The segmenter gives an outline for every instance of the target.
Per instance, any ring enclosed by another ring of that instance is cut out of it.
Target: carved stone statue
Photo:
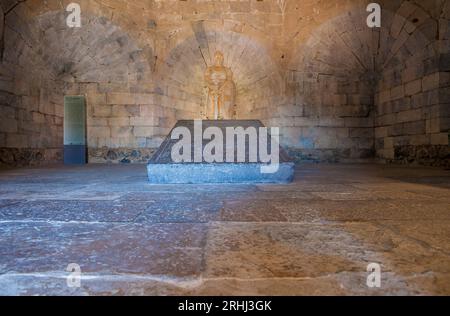
[[[207,69],[205,75],[205,83],[206,81],[208,95],[206,107],[206,118],[218,120],[227,119],[233,119],[235,115],[235,98],[236,90],[231,69],[224,66],[224,59],[223,55],[219,50],[215,54],[215,64]]]

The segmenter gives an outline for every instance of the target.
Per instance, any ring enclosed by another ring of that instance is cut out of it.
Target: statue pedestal
[[[193,158],[190,162],[175,163],[172,159],[172,148],[180,141],[171,139],[172,131],[147,165],[149,182],[153,184],[191,184],[214,183],[288,183],[292,181],[294,177],[294,164],[284,151],[280,147],[278,169],[275,173],[264,173],[260,170],[268,164],[259,161],[239,163],[235,162],[206,163],[203,159],[195,163]],[[258,120],[224,120],[222,121],[202,121],[202,134],[209,127],[217,127],[222,131],[224,143],[224,158],[226,149],[226,131],[229,126],[234,128],[241,127],[245,129],[251,127],[258,129],[265,126]],[[184,127],[189,130],[194,140],[195,125],[194,121],[179,121],[174,128]],[[197,149],[203,151],[210,140],[203,140]],[[246,161],[250,161],[249,156],[249,140],[247,136],[246,141]],[[192,156],[194,159],[195,146],[192,140]]]

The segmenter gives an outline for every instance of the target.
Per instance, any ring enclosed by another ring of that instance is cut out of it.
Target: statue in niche
[[[224,56],[219,50],[215,54],[215,62],[213,66],[207,68],[205,75],[205,80],[207,87],[207,94],[208,94],[206,106],[206,118],[216,120],[233,119],[235,116],[235,98],[236,90],[231,69],[224,66]]]

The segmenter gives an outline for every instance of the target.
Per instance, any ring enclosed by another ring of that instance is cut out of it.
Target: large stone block
[[[16,118],[16,110],[13,106],[3,105],[0,104],[0,113],[2,114],[2,118],[5,118],[12,119]]]
[[[422,80],[420,79],[409,82],[405,86],[405,95],[408,96],[412,96],[421,92],[422,88]]]
[[[374,130],[375,138],[383,138],[388,136],[388,127],[375,127],[375,132]]]
[[[133,137],[133,127],[129,126],[111,126],[111,137],[116,138],[127,138],[129,139]]]
[[[421,108],[424,104],[424,95],[423,93],[419,93],[411,97],[411,99],[410,104],[412,109],[414,109]]]
[[[449,87],[450,85],[450,70],[447,72],[440,72],[439,77],[439,85],[441,88],[444,87]]]
[[[147,166],[149,180],[151,184],[184,183],[282,183],[292,182],[294,175],[294,164],[288,157],[284,151],[280,149],[280,162],[278,170],[274,173],[265,173],[261,172],[263,164],[258,158],[258,162],[234,163],[233,162],[221,163],[208,163],[205,161],[195,163],[193,162],[175,163],[172,159],[171,152],[173,147],[177,141],[168,136],[160,148],[155,154]],[[242,128],[254,127],[258,129],[263,126],[261,122],[257,121],[234,121],[203,121],[202,132],[209,127],[218,127],[226,136],[226,128],[231,127],[244,127]],[[191,135],[194,135],[194,121],[179,121],[175,127],[186,127],[191,131]],[[203,151],[207,142],[203,141],[200,149]],[[226,148],[226,137],[224,137],[224,148]],[[246,146],[247,150],[250,145],[247,139]],[[234,153],[236,157],[236,148]]]
[[[319,121],[319,119],[318,118],[310,117],[294,117],[294,126],[297,127],[306,127],[318,125]]]
[[[0,132],[11,133],[16,133],[18,130],[18,123],[16,119],[12,118],[2,118],[2,120],[0,124]]]
[[[347,119],[348,118],[342,119],[344,118],[339,118],[328,116],[322,116],[324,117],[320,117],[317,126],[322,127],[333,127],[340,128],[345,127],[345,119]]]
[[[158,126],[160,125],[160,121],[158,117],[149,116],[151,117],[138,116],[140,117],[130,117],[130,125],[133,126]]]
[[[374,147],[374,139],[373,137],[369,137],[367,138],[358,138],[357,141],[357,145],[358,149],[373,149]]]
[[[392,113],[393,114],[388,114],[380,116],[376,118],[376,124],[379,126],[390,126],[396,123],[396,114]]]
[[[447,133],[440,133],[436,134],[431,134],[431,145],[449,145],[449,134]]]
[[[421,121],[412,122],[404,123],[403,126],[403,131],[404,135],[410,135],[425,134],[426,132],[426,124],[425,120],[421,120]]]
[[[440,117],[439,122],[440,132],[446,132],[450,133],[450,117],[445,117],[441,116],[441,119]]]
[[[346,117],[345,120],[344,126],[349,127],[374,127],[374,117],[368,117],[354,118]]]
[[[140,106],[138,105],[113,105],[112,107],[111,116],[114,117],[124,117],[139,116],[140,114]]]
[[[303,116],[304,112],[303,106],[291,105],[287,106],[281,106],[279,109],[279,114],[283,116]]]
[[[102,126],[91,126],[93,127],[88,127],[88,135],[94,137],[100,138],[104,138],[111,137],[111,131],[110,127]]]
[[[110,105],[96,105],[92,107],[93,111],[93,116],[97,117],[101,117],[108,118],[112,116],[112,106]]]
[[[108,120],[105,118],[100,118],[88,117],[87,120],[87,125],[90,126],[108,126]]]
[[[342,106],[335,109],[336,115],[343,118],[348,117],[366,117],[368,116],[370,112],[370,108],[369,106],[355,105],[345,105],[347,106]]]
[[[404,97],[405,95],[405,93],[404,86],[402,85],[391,89],[391,100],[396,100]]]
[[[384,148],[386,149],[390,149],[394,148],[394,138],[390,137],[386,137],[385,139],[384,137]]]
[[[87,95],[87,103],[90,105],[105,105],[106,103],[106,94],[103,94],[91,93]]]
[[[112,127],[125,127],[130,126],[130,118],[128,117],[110,117],[112,118],[108,118],[108,125]]]
[[[424,93],[423,105],[426,106],[439,104],[439,103],[444,101],[441,100],[446,98],[444,97],[441,98],[441,93],[443,89],[437,90],[439,89],[434,89],[436,90],[433,90],[425,92]],[[450,102],[450,97],[449,100],[448,102]]]
[[[136,94],[135,96],[135,100],[136,104],[143,105],[151,105],[155,104],[155,98],[153,94]]]
[[[411,109],[411,99],[408,97],[404,97],[406,98],[401,98],[393,101],[390,103],[391,109],[392,110],[387,112],[391,113],[396,113],[404,111],[407,111]]]
[[[397,115],[397,122],[403,123],[404,122],[409,122],[421,120],[423,118],[422,111],[421,109],[414,109],[416,110],[412,110],[400,112]]]
[[[423,107],[422,111],[423,113],[423,118],[426,119],[431,119],[438,118],[442,115],[440,111],[439,112],[440,106],[438,105],[430,105],[432,106],[427,106]]]
[[[128,93],[108,93],[107,96],[107,103],[113,105],[131,105],[136,104],[136,99],[134,94]]]
[[[314,144],[314,148],[319,149],[328,149],[337,148],[338,146],[338,140],[336,136],[323,136],[316,139],[315,140]]]
[[[409,65],[403,70],[402,77],[402,81],[406,83],[406,82],[410,82],[419,79],[423,76],[424,70],[424,66],[420,63],[414,63],[413,65]]]
[[[349,137],[366,138],[373,138],[374,136],[374,132],[373,128],[350,128],[349,131]]]
[[[450,70],[450,48],[448,48],[449,44],[450,44],[450,40],[447,40],[443,42],[441,46],[441,53],[439,60],[439,70],[441,71],[441,75],[446,73],[442,73],[444,71],[448,73]]]
[[[155,127],[149,126],[136,126],[133,128],[133,132],[134,136],[139,137],[150,137],[154,135],[155,135]]]
[[[426,120],[426,133],[429,134],[439,133],[440,131],[440,118],[434,118]]]
[[[6,136],[6,147],[11,148],[27,148],[29,145],[29,137],[28,135],[22,134],[8,133]]]
[[[450,104],[450,89],[448,88],[441,88],[440,90],[439,88],[438,98],[438,102],[432,104],[442,103],[445,104]]]
[[[431,144],[430,143],[430,135],[413,135],[410,137],[410,141],[409,143],[414,146],[427,145]]]
[[[436,73],[428,75],[423,78],[422,83],[423,91],[427,91],[432,90],[439,88],[440,77],[438,72],[436,72]]]
[[[394,124],[388,127],[388,136],[393,136],[391,137],[399,136],[404,134],[403,126],[405,126],[401,123],[397,123],[399,124]]]
[[[41,102],[39,106],[39,112],[40,112],[44,114],[54,115],[55,113],[55,104],[48,102]]]
[[[36,123],[42,124],[46,122],[45,115],[41,113],[37,112],[32,112],[32,121]]]

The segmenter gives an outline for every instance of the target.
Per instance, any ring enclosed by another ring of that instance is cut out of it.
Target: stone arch
[[[138,93],[152,89],[153,72],[147,48],[152,51],[150,40],[143,50],[128,33],[105,17],[93,15],[86,12],[82,15],[82,28],[67,28],[64,9],[29,15],[22,13],[23,5],[8,15],[6,36],[8,45],[5,50],[4,68],[11,66],[14,79],[11,93],[15,98],[11,103],[16,107],[25,109],[16,111],[20,117],[14,141],[14,146],[51,149],[60,153],[63,135],[63,94],[85,94],[88,99],[88,146],[94,148],[110,143],[112,138],[116,137],[118,143],[131,147],[146,147],[146,137],[141,137],[139,144],[133,133],[134,126],[130,126],[129,116],[139,117],[142,103],[149,104],[147,108],[153,108],[151,94],[136,96],[130,92]],[[108,112],[114,114],[115,119],[106,118]],[[159,119],[152,117],[148,121]],[[106,95],[112,92],[117,94]]]
[[[438,55],[438,48],[434,43],[438,36],[438,22],[427,12],[421,7],[411,2],[404,1],[397,10],[393,11],[387,9],[383,10],[383,16],[384,22],[379,32],[379,46],[377,56],[377,70],[380,74],[380,88],[384,87],[383,74],[393,74],[397,81],[401,78],[401,72],[410,64],[420,63],[428,57],[432,58]],[[436,71],[438,65],[430,63],[426,71]],[[399,84],[401,81],[388,83],[392,85]],[[433,65],[436,68],[432,69]]]
[[[294,148],[292,154],[302,159],[340,161],[346,159],[359,159],[373,156],[373,93],[376,80],[373,39],[376,32],[366,26],[367,13],[364,6],[356,6],[322,24],[311,32],[308,38],[293,49],[287,64],[287,101],[278,111],[272,121],[274,125],[282,125],[282,143],[290,148]]]
[[[192,103],[202,104],[204,97],[204,73],[207,67],[212,64],[212,57],[216,50],[221,50],[225,58],[225,65],[231,68],[234,74],[234,78],[237,88],[237,117],[250,117],[264,119],[269,107],[273,105],[270,99],[281,96],[283,83],[279,67],[273,60],[269,46],[265,46],[262,36],[256,38],[251,34],[246,33],[242,26],[236,23],[226,24],[214,21],[201,21],[194,23],[180,31],[173,40],[173,44],[159,66],[158,73],[163,74],[162,80],[166,82],[173,94],[189,95]]]
[[[33,59],[40,59],[39,64],[44,65],[50,72],[53,80],[81,83],[86,82],[125,82],[129,80],[148,80],[151,75],[151,68],[142,49],[137,46],[129,35],[104,17],[91,16],[86,14],[83,15],[83,26],[79,28],[70,28],[65,25],[65,13],[60,11],[51,11],[35,17],[21,27],[27,30],[18,34],[18,40],[23,40],[22,50],[15,50],[13,44],[8,47],[9,53],[11,59],[20,59],[20,54],[34,55]]]
[[[314,30],[306,42],[295,48],[288,66],[291,81],[307,83],[311,89],[317,84],[321,90],[323,86],[320,82],[333,82],[332,86],[325,84],[325,88],[331,88],[335,94],[339,94],[339,86],[344,86],[357,82],[364,85],[370,90],[376,75],[376,66],[375,62],[376,48],[374,40],[377,36],[376,30],[367,27],[366,22],[367,14],[364,7],[359,7],[330,20]]]
[[[440,6],[436,3],[432,11],[427,10],[427,5],[414,1],[402,1],[395,6],[384,8],[383,13],[384,22],[379,32],[379,45],[377,62],[379,75],[375,97],[376,112],[375,131],[375,149],[378,157],[390,161],[396,161],[407,162],[418,161],[426,164],[435,161],[437,155],[445,155],[448,146],[443,145],[430,146],[432,134],[441,132],[437,117],[441,115],[439,106],[440,70],[439,24],[445,3]]]
[[[339,156],[346,158],[373,157],[375,149],[380,157],[393,156],[393,149],[385,150],[384,133],[396,133],[395,128],[391,126],[388,119],[380,116],[387,116],[411,109],[412,95],[408,95],[406,89],[410,90],[410,94],[419,93],[415,107],[423,106],[424,99],[420,92],[420,84],[416,85],[419,91],[415,91],[414,80],[420,81],[425,76],[439,71],[439,55],[436,44],[438,24],[438,18],[434,17],[421,6],[411,1],[382,4],[382,29],[370,29],[366,24],[367,13],[364,6],[354,7],[345,14],[336,17],[318,27],[304,43],[296,47],[288,64],[288,91],[291,101],[279,109],[278,116],[274,121],[286,124],[284,142],[289,146],[300,148],[301,155],[321,160],[323,151],[329,153],[324,157]],[[409,137],[398,137],[399,141],[409,142]],[[421,134],[423,126],[419,124],[417,133]]]

